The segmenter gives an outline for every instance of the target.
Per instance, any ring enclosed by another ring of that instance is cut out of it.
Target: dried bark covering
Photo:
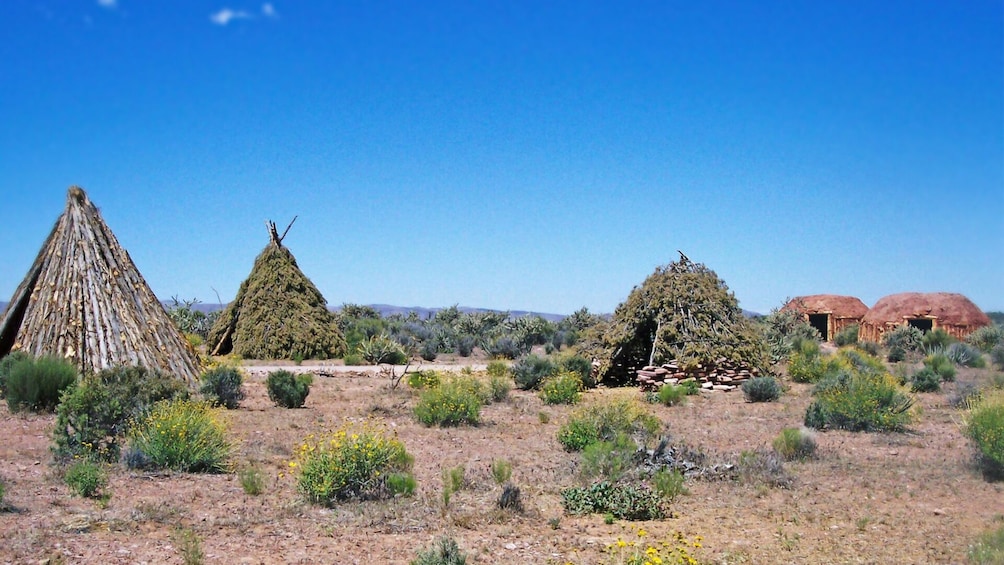
[[[140,365],[169,372],[192,384],[197,381],[199,371],[197,355],[169,318],[163,307],[82,189],[72,186],[68,192],[66,209],[57,221],[26,277],[16,291],[0,322],[0,356],[19,349],[34,355],[52,355],[71,359],[82,372],[94,372],[117,365]]]
[[[979,328],[991,324],[989,317],[965,296],[960,294],[943,292],[929,293],[908,292],[886,296],[878,301],[862,319],[862,329],[867,339],[877,340],[886,330],[905,323],[907,319],[928,318],[934,320],[934,327],[944,329],[950,334],[960,339]]]
[[[256,259],[248,278],[241,284],[236,297],[221,314],[209,333],[207,341],[211,353],[215,355],[234,353],[248,359],[293,359],[299,357],[306,359],[325,359],[340,356],[344,351],[345,343],[333,314],[328,310],[326,301],[318,290],[299,268],[291,252],[280,244],[281,238],[273,237],[271,242]]]
[[[851,318],[860,319],[870,310],[860,299],[850,296],[827,294],[818,294],[796,297],[788,302],[782,309],[793,309],[803,314],[829,313],[838,318]]]
[[[695,366],[701,363],[711,364],[719,360],[748,365],[764,371],[768,369],[766,346],[761,335],[743,314],[736,299],[716,273],[700,263],[694,263],[681,254],[681,260],[658,268],[618,306],[602,338],[602,345],[589,352],[599,363],[600,379],[617,384],[633,382],[636,370],[648,365],[656,365],[676,359],[684,366]]]

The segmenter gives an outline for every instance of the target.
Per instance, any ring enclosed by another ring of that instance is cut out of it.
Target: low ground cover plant
[[[82,497],[89,498],[98,497],[107,485],[108,479],[107,474],[99,463],[85,459],[76,461],[66,469],[64,480],[74,493]]]
[[[969,561],[977,565],[998,565],[1004,562],[1004,526],[1000,526],[993,530],[988,531],[980,535],[976,542],[970,545],[967,554]]]
[[[129,445],[131,450],[143,454],[151,466],[185,472],[221,473],[228,471],[228,460],[232,451],[232,446],[226,437],[226,428],[219,411],[205,402],[198,402],[185,399],[159,401],[129,431]]]
[[[13,412],[25,410],[34,412],[53,411],[59,402],[61,393],[74,385],[77,379],[77,370],[68,360],[44,355],[38,358],[25,357],[13,362],[8,368],[4,383],[6,400],[9,408]]]
[[[926,366],[915,372],[910,378],[910,387],[912,392],[926,393],[927,392],[937,392],[941,390],[942,376],[938,374],[935,369]]]
[[[773,376],[764,376],[760,377],[755,377],[744,382],[741,388],[745,398],[749,402],[772,402],[780,398],[782,392],[782,388],[779,382]]]
[[[435,387],[422,391],[414,409],[415,415],[419,422],[427,426],[441,426],[478,425],[480,421],[480,411],[489,393],[481,383],[472,377],[466,376],[456,376],[448,379]]]
[[[977,452],[977,457],[986,476],[995,479],[1004,479],[1004,390],[993,389],[986,392],[977,398],[970,400],[968,409],[964,417],[964,432],[973,444]]]
[[[805,426],[817,429],[832,428],[853,431],[902,431],[912,418],[911,408],[914,401],[903,392],[896,378],[888,373],[880,361],[862,352],[851,350],[843,350],[837,355],[836,364],[837,369],[817,384],[813,391],[814,400],[808,408],[805,417]]]
[[[558,440],[567,451],[581,451],[590,444],[599,441],[611,441],[621,434],[639,438],[644,444],[658,433],[662,423],[640,403],[624,399],[618,399],[591,404],[578,409],[570,416],[568,421],[559,429]]]
[[[303,406],[308,395],[313,381],[312,374],[301,374],[297,375],[285,370],[279,370],[270,373],[266,380],[266,386],[270,400],[277,406],[287,408],[299,408]]]
[[[684,404],[688,395],[690,395],[690,389],[686,386],[668,383],[661,386],[652,396],[650,400],[661,404],[665,406],[674,406]]]
[[[333,432],[308,436],[296,450],[296,458],[289,466],[297,472],[297,489],[310,502],[330,506],[349,499],[364,499],[381,498],[401,493],[392,490],[393,485],[410,485],[414,492],[414,479],[409,480],[413,459],[407,452],[403,443],[380,427],[367,424],[359,426],[348,425]]]
[[[436,540],[431,547],[424,550],[419,551],[416,559],[411,561],[409,565],[466,565],[466,556],[460,549],[456,541],[451,537],[446,536]]]
[[[114,461],[119,458],[121,442],[130,424],[156,402],[167,399],[188,397],[188,390],[179,379],[158,371],[151,371],[139,366],[106,369],[95,374],[85,376],[78,385],[64,395],[57,409],[53,451],[57,458],[65,460],[75,457],[90,458],[103,461]]]
[[[545,378],[540,385],[540,397],[545,404],[577,404],[580,400],[583,387],[581,376],[577,373],[566,371],[561,371],[555,375]]]
[[[666,517],[666,511],[663,499],[650,489],[642,485],[637,485],[600,481],[585,487],[571,487],[561,491],[562,504],[566,512],[577,515],[592,514],[610,514],[615,518],[636,521],[656,520]]]
[[[240,401],[244,399],[245,395],[243,388],[243,375],[238,367],[221,366],[210,369],[201,375],[201,381],[200,392],[205,400],[214,406],[222,406],[227,409],[235,409],[239,407]]]

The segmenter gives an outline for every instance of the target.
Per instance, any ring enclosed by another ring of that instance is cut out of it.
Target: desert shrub
[[[783,460],[787,461],[800,460],[812,457],[815,453],[817,445],[814,435],[810,430],[803,428],[785,428],[774,440],[772,445],[774,449]]]
[[[441,376],[437,371],[431,370],[424,371],[417,371],[413,373],[409,373],[407,377],[407,383],[411,388],[420,389],[434,388],[440,384],[441,380]]]
[[[653,490],[662,498],[667,501],[671,502],[681,495],[685,495],[690,493],[685,484],[685,478],[682,472],[678,469],[672,469],[662,468],[653,474],[651,481]]]
[[[902,347],[898,345],[889,348],[887,356],[887,361],[893,363],[897,363],[901,362],[905,360],[907,355],[906,350]]]
[[[226,436],[226,428],[219,415],[208,403],[177,399],[157,402],[146,416],[141,418],[128,432],[130,449],[146,454],[152,466],[184,472],[197,472],[218,473],[227,471],[227,461],[232,451],[232,446]]]
[[[835,344],[839,347],[854,345],[858,344],[859,330],[859,324],[852,324],[837,333],[834,339]]]
[[[739,479],[742,483],[749,484],[766,485],[771,487],[784,488],[791,486],[793,479],[783,466],[783,462],[779,454],[773,450],[757,449],[757,450],[741,452],[736,467]]]
[[[956,365],[961,366],[977,368],[984,368],[986,364],[981,352],[976,348],[966,343],[960,342],[956,342],[947,347],[944,353],[946,357]]]
[[[582,476],[587,479],[600,478],[612,481],[616,481],[630,468],[634,454],[637,450],[637,446],[630,436],[622,433],[618,435],[610,441],[599,440],[588,445],[583,449],[580,469]]]
[[[922,331],[915,327],[908,325],[903,325],[883,334],[882,341],[883,345],[890,351],[895,348],[901,349],[904,355],[907,353],[919,350],[922,346],[922,342],[924,335]]]
[[[686,396],[691,396],[699,394],[701,389],[699,383],[695,379],[691,378],[691,379],[680,381],[677,386],[683,389]]]
[[[389,495],[393,497],[407,497],[413,495],[417,487],[417,482],[413,475],[409,472],[396,472],[387,474],[385,483],[386,489]]]
[[[510,377],[509,365],[505,362],[500,360],[491,360],[487,365],[486,370],[489,377]]]
[[[27,410],[37,412],[54,410],[59,402],[61,393],[75,383],[77,378],[77,370],[69,361],[55,357],[44,356],[36,359],[25,358],[12,364],[5,380],[7,404],[12,412]]]
[[[816,382],[822,378],[827,368],[827,364],[821,355],[818,342],[811,340],[801,340],[794,345],[793,350],[789,358],[787,371],[790,378],[795,382],[808,383]]]
[[[364,360],[371,364],[391,364],[395,365],[404,364],[407,360],[407,356],[402,345],[384,334],[378,334],[360,342],[357,347],[357,351]]]
[[[999,565],[1004,562],[1004,526],[1000,526],[995,530],[988,531],[980,535],[976,542],[970,545],[967,552],[968,560],[975,565]]]
[[[558,369],[552,361],[548,358],[532,354],[521,358],[511,365],[510,369],[516,386],[522,390],[531,390],[537,388],[542,381],[547,377],[556,373]]]
[[[764,337],[768,345],[770,361],[775,364],[781,363],[790,357],[791,353],[796,350],[798,343],[805,340],[812,341],[818,341],[821,337],[818,331],[805,320],[800,312],[794,309],[782,309],[773,311],[762,320],[761,324]]]
[[[419,354],[424,361],[432,362],[438,357],[439,343],[433,340],[423,342],[419,350]]]
[[[442,426],[477,425],[480,421],[480,411],[484,402],[483,397],[484,393],[480,387],[480,383],[469,377],[457,377],[442,383],[438,386],[422,392],[414,409],[417,420],[427,426]]]
[[[610,514],[617,519],[636,520],[654,520],[664,518],[666,514],[662,499],[655,493],[643,486],[599,481],[587,487],[571,487],[561,491],[562,504],[566,512],[577,515],[592,514]]]
[[[557,363],[560,370],[578,374],[583,386],[588,389],[596,386],[592,373],[592,362],[588,359],[580,355],[562,355]]]
[[[911,419],[912,398],[903,393],[895,377],[883,371],[870,370],[868,366],[857,366],[842,359],[840,369],[817,384],[813,393],[815,400],[810,404],[805,417],[805,425],[816,429],[831,428],[855,431],[901,431]]]
[[[748,402],[771,402],[780,398],[782,391],[780,383],[773,376],[764,376],[762,377],[755,377],[744,382],[741,387],[745,398]]]
[[[993,365],[999,369],[1004,370],[1004,344],[999,344],[992,349],[990,353],[990,357]]]
[[[310,374],[295,375],[289,371],[277,370],[269,374],[266,380],[266,386],[270,400],[277,406],[288,408],[299,408],[303,406],[308,395],[313,378]]]
[[[261,470],[253,466],[243,467],[239,472],[238,475],[243,491],[248,495],[255,496],[262,494],[265,489],[265,482]]]
[[[452,468],[444,469],[442,473],[442,481],[443,485],[442,496],[444,507],[447,507],[453,494],[463,489],[466,483],[465,475],[466,469],[461,465]]]
[[[154,403],[166,399],[188,397],[188,390],[181,380],[167,374],[137,366],[107,369],[95,374],[85,376],[78,385],[64,395],[57,409],[56,425],[53,435],[55,444],[53,450],[57,458],[86,457],[107,461],[117,460],[120,453],[120,441],[130,424]]]
[[[484,343],[483,348],[488,356],[493,359],[516,359],[528,351],[529,347],[522,346],[515,340],[507,336],[503,336],[488,341]]]
[[[940,380],[947,382],[954,382],[956,375],[956,370],[953,362],[943,353],[937,353],[926,357],[923,362],[926,368],[930,369],[940,377]]]
[[[913,374],[910,379],[910,387],[912,392],[926,393],[927,392],[937,392],[941,390],[941,384],[942,378],[934,368],[926,366]]]
[[[574,404],[578,403],[581,397],[582,382],[580,376],[576,373],[562,371],[555,375],[545,378],[540,385],[540,396],[545,404]]]
[[[866,353],[874,357],[878,357],[880,353],[880,347],[878,343],[873,341],[860,341],[857,343],[857,347]]]
[[[460,335],[456,341],[456,352],[461,357],[468,357],[471,355],[476,344],[476,340],[473,336],[467,335]]]
[[[204,372],[201,377],[201,386],[199,390],[205,400],[213,406],[222,406],[227,409],[234,409],[238,408],[240,401],[244,399],[245,395],[242,387],[243,383],[243,376],[239,368],[226,366],[220,366]]]
[[[998,390],[993,390],[983,394],[981,398],[971,403],[964,417],[964,432],[974,445],[981,463],[986,474],[994,478],[1004,478],[1004,391]]]
[[[20,350],[16,350],[11,352],[0,360],[0,398],[6,398],[6,380],[12,367],[19,362],[26,360],[31,359],[30,355]]]
[[[502,459],[492,460],[490,468],[492,476],[497,485],[501,486],[511,479],[512,466],[509,461]]]
[[[497,505],[500,509],[515,512],[523,512],[523,506],[520,487],[510,484],[505,484],[497,501]]]
[[[330,506],[341,501],[357,498],[366,499],[379,498],[394,494],[387,486],[388,478],[397,474],[410,475],[413,459],[407,452],[403,443],[394,436],[388,435],[382,428],[367,425],[358,427],[344,427],[330,433],[308,436],[295,451],[296,459],[290,463],[291,468],[298,469],[297,484],[298,490],[310,502]]]
[[[82,497],[89,498],[96,497],[107,485],[108,478],[106,473],[99,463],[89,460],[79,460],[71,465],[66,471],[64,477],[65,483],[70,487],[73,492]]]
[[[638,437],[643,445],[660,430],[661,422],[642,405],[628,400],[614,400],[584,406],[576,410],[559,430],[557,439],[567,451],[582,451],[587,445],[599,441],[611,441],[621,434]]]
[[[682,386],[666,383],[661,386],[654,394],[652,400],[666,406],[673,406],[684,403],[687,395],[687,389]]]
[[[501,375],[493,374],[489,375],[488,385],[490,402],[496,403],[504,400],[508,397],[513,385],[512,379],[507,372]]]
[[[176,526],[171,535],[171,541],[175,545],[184,565],[204,565],[205,554],[202,548],[202,540],[196,532],[189,528],[184,528],[180,526]]]
[[[975,347],[985,353],[989,353],[994,347],[1004,344],[1004,326],[992,324],[977,329],[966,337],[965,342]]]
[[[942,328],[938,328],[924,333],[921,339],[921,346],[924,351],[930,353],[944,350],[956,340]]]
[[[410,565],[466,565],[466,556],[460,549],[456,541],[451,537],[441,537],[431,547],[425,550],[419,551],[416,559],[410,562]]]

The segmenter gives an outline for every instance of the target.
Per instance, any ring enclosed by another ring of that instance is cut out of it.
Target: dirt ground
[[[545,406],[534,393],[514,391],[507,401],[485,407],[480,427],[425,428],[411,414],[417,395],[404,385],[390,391],[386,375],[343,368],[333,376],[316,378],[304,409],[286,410],[270,404],[263,384],[268,367],[247,367],[246,400],[227,416],[235,446],[234,466],[259,465],[267,477],[265,494],[246,496],[236,474],[212,475],[136,472],[117,466],[111,469],[108,505],[73,496],[54,468],[49,450],[54,415],[12,414],[0,406],[0,479],[6,484],[6,510],[0,513],[0,563],[183,563],[173,534],[180,526],[196,532],[208,563],[407,563],[439,536],[451,534],[468,555],[468,563],[609,563],[605,548],[619,537],[636,540],[638,526],[645,527],[649,541],[664,539],[676,532],[703,537],[702,548],[694,551],[703,563],[965,563],[967,547],[978,534],[1004,521],[1004,484],[987,482],[973,467],[970,447],[960,433],[960,412],[948,403],[957,384],[948,384],[941,393],[917,395],[920,416],[907,434],[874,434],[833,431],[818,434],[818,458],[785,466],[796,479],[789,490],[731,482],[687,481],[690,492],[672,504],[672,517],[660,521],[605,524],[602,516],[564,516],[559,491],[577,483],[577,456],[563,451],[555,436],[573,408]],[[369,418],[396,432],[414,458],[418,490],[414,497],[385,501],[351,502],[330,510],[303,502],[287,472],[293,449],[306,435]],[[724,456],[769,445],[782,428],[800,425],[811,396],[807,385],[791,384],[788,393],[775,403],[747,404],[740,392],[701,394],[682,406],[649,405],[673,439]],[[493,459],[509,459],[526,508],[521,516],[494,510],[498,492],[487,468]],[[442,471],[463,464],[469,485],[442,507]],[[636,389],[600,389],[586,392],[584,403],[622,395],[643,398]],[[986,371],[964,370],[960,382],[987,379]]]

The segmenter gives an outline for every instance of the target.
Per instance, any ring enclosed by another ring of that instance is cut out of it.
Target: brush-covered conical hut
[[[273,222],[268,222],[270,242],[258,256],[248,277],[241,285],[234,300],[225,308],[210,331],[207,339],[208,349],[212,355],[226,355],[232,353],[248,359],[326,359],[340,356],[344,353],[345,342],[333,313],[329,311],[324,297],[300,269],[292,253],[281,244],[289,228],[279,237]]]
[[[88,373],[119,365],[139,365],[168,372],[192,384],[197,382],[199,371],[198,356],[181,334],[141,275],[128,254],[121,246],[83,190],[76,186],[69,188],[66,208],[56,223],[24,280],[16,290],[0,322],[0,358],[16,349],[35,356],[48,355],[70,359],[83,372]]]
[[[659,267],[617,307],[602,337],[603,346],[590,352],[600,364],[600,380],[613,384],[623,384],[634,380],[636,371],[646,366],[657,365],[674,360],[682,367],[691,367],[700,364],[713,365],[725,362],[768,370],[765,342],[759,332],[744,315],[736,299],[716,273],[701,263],[695,263],[681,253],[681,260]]]

